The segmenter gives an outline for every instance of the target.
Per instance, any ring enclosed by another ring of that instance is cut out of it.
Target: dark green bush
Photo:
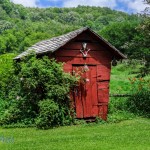
[[[61,123],[59,119],[59,107],[57,103],[56,103],[52,100],[42,100],[44,101],[40,101],[39,104],[40,111],[39,115],[36,120],[36,126],[39,128],[44,128],[44,129],[58,125]]]
[[[10,109],[5,110],[3,115],[2,116],[0,120],[0,124],[2,125],[14,123],[17,123],[19,117],[20,118],[21,118],[20,114],[21,116],[21,111],[20,113],[21,110],[16,107],[18,106],[14,105],[13,105],[8,108]]]
[[[108,111],[109,111],[108,116],[107,122],[119,122],[124,120],[128,120],[133,118],[136,116],[133,113],[129,112],[127,106],[127,102],[128,98],[126,97],[111,97],[110,99]]]
[[[141,115],[146,117],[150,117],[150,80],[145,80],[142,78],[136,79],[138,78],[132,78],[134,79],[130,79],[131,85],[132,83],[132,87],[131,96],[128,98],[127,103],[127,107],[129,110],[130,111],[138,115]]]
[[[108,110],[110,115],[111,114],[116,113],[118,110],[119,112],[122,111],[126,110],[126,104],[127,98],[125,97],[111,97],[109,103]]]
[[[68,108],[63,106],[63,105],[61,106],[57,103],[52,100],[47,99],[47,100],[40,101],[39,104],[39,108],[40,112],[37,118],[36,119],[36,124],[37,128],[47,129],[51,127],[59,126],[64,125],[70,125],[74,121],[72,117],[73,117],[70,112],[70,107],[68,110]]]
[[[58,63],[53,59],[51,60],[47,57],[45,57],[38,59],[33,55],[30,55],[20,62],[15,64],[12,72],[9,76],[7,80],[7,85],[4,90],[3,97],[9,104],[5,109],[6,109],[0,119],[0,124],[24,123],[25,124],[33,124],[36,122],[34,121],[38,116],[38,125],[40,128],[39,122],[40,122],[42,127],[45,125],[45,127],[50,126],[68,124],[70,121],[70,100],[69,96],[70,90],[76,83],[77,79],[68,73],[63,72],[63,63]],[[50,99],[50,106],[46,111],[51,112],[49,115],[52,116],[52,111],[54,115],[56,107],[57,105],[59,109],[59,116],[53,120],[50,116],[48,119],[50,119],[48,125],[44,123],[49,121],[45,121],[44,118],[42,124],[42,119],[39,121],[40,117],[41,116],[47,115],[43,113],[46,108],[46,104],[45,99]]]

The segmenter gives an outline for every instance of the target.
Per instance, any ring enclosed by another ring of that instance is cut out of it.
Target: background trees
[[[14,4],[8,0],[2,0],[0,3],[0,42],[1,40],[0,47],[0,54],[10,52],[19,53],[25,50],[26,48],[39,41],[63,34],[81,27],[86,26],[90,27],[97,32],[102,33],[103,36],[120,50],[126,54],[132,55],[131,48],[123,47],[126,43],[130,43],[135,35],[140,34],[135,29],[138,24],[142,21],[141,17],[136,15],[129,15],[129,14],[113,10],[107,8],[84,6],[79,6],[76,8],[47,8],[43,9],[37,8],[26,8],[21,5]],[[119,38],[120,40],[116,39]]]
[[[136,29],[137,25],[138,27],[138,23],[137,21],[135,22],[126,22],[112,23],[111,25],[107,26],[100,31],[100,34],[104,37],[113,45],[124,53],[128,55],[129,57],[133,57],[131,56],[134,55],[132,50],[131,49],[126,47],[127,43],[132,42],[133,39],[138,35],[138,31]]]

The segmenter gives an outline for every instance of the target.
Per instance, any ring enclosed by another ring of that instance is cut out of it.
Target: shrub
[[[128,98],[127,103],[127,107],[129,110],[130,111],[136,114],[148,117],[150,117],[150,80],[145,80],[142,78],[136,79],[138,78],[132,78],[134,79],[129,79],[132,85],[131,97]]]
[[[50,100],[49,99],[41,101],[39,103],[39,112],[40,112],[37,118],[36,119],[36,124],[37,128],[48,129],[48,128],[58,126],[71,124],[74,121],[72,117],[70,112],[70,108],[64,107],[63,105],[59,105],[56,101],[55,103],[54,100]]]
[[[2,125],[6,124],[17,123],[19,117],[20,118],[21,118],[20,114],[21,115],[20,111],[22,111],[16,107],[18,106],[13,105],[8,108],[10,109],[5,110],[3,115],[2,116],[0,120],[0,124]]]
[[[128,120],[134,118],[135,116],[134,114],[128,111],[127,106],[127,102],[128,98],[126,97],[111,97],[109,104],[109,110],[108,108],[109,112],[107,122],[119,122],[124,120]]]
[[[127,108],[126,110],[116,110],[118,111],[111,113],[113,114],[108,114],[108,117],[107,122],[112,123],[116,123],[121,121],[126,120],[132,119],[136,117],[134,114],[128,111],[127,112]]]
[[[52,100],[42,100],[44,101],[40,101],[39,104],[40,111],[39,115],[36,120],[36,126],[39,128],[44,128],[44,129],[55,126],[60,124],[62,123],[58,121],[60,121],[59,118],[59,107],[57,103],[56,103]]]
[[[49,102],[50,106],[46,111],[50,111],[55,113],[56,105],[58,105],[59,109],[59,114],[63,113],[57,117],[57,121],[50,120],[50,122],[46,125],[44,119],[42,126],[46,126],[51,125],[54,126],[54,122],[56,122],[55,125],[66,123],[70,121],[70,116],[65,114],[70,114],[70,100],[69,96],[70,90],[76,83],[77,79],[68,73],[63,72],[63,63],[58,63],[53,59],[50,60],[46,55],[45,57],[38,59],[33,55],[29,55],[29,56],[25,58],[20,62],[15,64],[12,72],[9,76],[7,80],[7,84],[4,95],[5,100],[7,100],[9,104],[6,109],[0,123],[8,124],[21,122],[25,124],[32,124],[37,117],[39,121],[40,116],[44,116],[43,111],[48,103],[45,99],[50,99],[51,101]],[[42,124],[41,119],[39,122]],[[68,117],[62,117],[66,115]]]
[[[112,114],[117,112],[118,110],[119,112],[122,111],[126,110],[126,104],[127,98],[125,97],[111,97],[110,100],[108,107],[109,114]]]
[[[10,54],[6,54],[0,55],[0,102],[4,101],[4,96],[6,92],[7,94],[8,88],[8,86],[7,88],[9,79],[11,77],[10,74],[12,73],[13,69],[13,57],[14,57],[16,56],[12,53],[8,53]]]

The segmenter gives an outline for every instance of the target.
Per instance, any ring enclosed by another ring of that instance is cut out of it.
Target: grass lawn
[[[16,128],[4,129],[0,128],[0,150],[108,150],[150,150],[150,119],[137,118],[132,120],[123,121],[119,123],[111,124],[91,124],[74,126],[64,127],[46,130],[39,130],[35,128]],[[6,139],[10,138],[8,137],[13,137],[14,142],[9,143]],[[5,140],[3,142],[1,136],[3,136]]]

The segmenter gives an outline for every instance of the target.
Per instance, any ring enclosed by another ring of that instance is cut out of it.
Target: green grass
[[[117,66],[113,67],[112,68],[111,72],[110,89],[110,93],[113,94],[129,94],[131,89],[131,85],[129,79],[130,78],[136,77],[138,75],[139,69],[141,66],[137,61],[137,64],[132,64],[130,65],[124,62],[125,63],[119,63]]]
[[[110,89],[110,93],[111,95],[116,94],[131,94],[133,89],[133,84],[130,83],[129,78],[133,78],[138,76],[140,72],[140,69],[142,66],[139,61],[135,60],[132,61],[132,63],[128,63],[130,62],[126,60],[122,63],[119,62],[117,66],[113,67],[112,68],[111,72]],[[110,97],[109,104],[109,115],[108,120],[110,120],[112,122],[118,122],[124,120],[133,119],[135,116],[127,110],[126,102],[128,98],[129,97]],[[150,75],[144,77],[145,80],[149,80],[150,79]]]
[[[137,118],[133,120],[123,121],[119,123],[113,124],[91,124],[74,126],[64,127],[46,130],[38,130],[34,128],[24,128],[0,129],[0,136],[2,135],[5,137],[13,136],[14,140],[14,143],[0,142],[0,149],[3,150],[150,150],[150,120],[148,119]]]
[[[92,124],[86,124],[75,126],[69,126],[46,130],[39,130],[33,127],[31,128],[12,128],[6,129],[0,128],[0,150],[81,150],[141,150],[150,150],[150,119],[137,118],[132,114],[124,110],[124,103],[126,100],[126,98],[117,98],[111,97],[109,107],[109,113],[108,122],[120,122],[118,123]],[[128,66],[124,64],[120,64],[113,68],[111,73],[110,92],[112,94],[128,94],[131,89],[130,83],[128,79],[136,76],[140,66],[138,64],[136,67],[132,66]],[[9,54],[7,55],[0,56],[0,60],[4,62],[0,67],[0,73],[6,70],[12,65],[12,59],[14,56],[14,54]],[[14,141],[13,143],[9,143],[8,140],[11,137],[13,137]],[[0,107],[2,107],[2,100],[0,103]],[[147,76],[146,79],[150,79],[150,76]]]

